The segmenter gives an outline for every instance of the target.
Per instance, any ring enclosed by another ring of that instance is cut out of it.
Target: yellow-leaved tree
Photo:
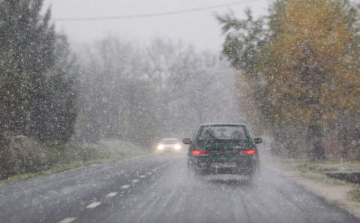
[[[354,110],[359,109],[360,95],[360,79],[357,65],[359,64],[359,54],[358,49],[352,49],[356,34],[348,27],[349,23],[344,3],[327,0],[285,0],[279,13],[276,30],[265,50],[269,53],[269,60],[263,68],[274,105],[274,113],[279,122],[289,119],[302,122],[308,126],[311,139],[313,144],[312,155],[313,159],[323,159],[325,154],[322,140],[324,122],[330,119],[335,119],[341,109]]]
[[[297,126],[306,126],[308,134],[307,139],[312,142],[311,157],[316,160],[325,158],[323,143],[324,126],[327,121],[337,118],[338,112],[343,111],[357,112],[359,108],[360,96],[359,58],[360,50],[358,44],[359,34],[357,13],[347,0],[280,0],[275,3],[271,9],[271,14],[264,26],[257,44],[251,44],[257,47],[250,56],[244,54],[242,50],[249,46],[240,35],[246,27],[246,21],[238,21],[230,16],[217,18],[224,24],[223,31],[228,33],[223,52],[234,65],[238,65],[236,58],[251,58],[254,62],[251,66],[237,67],[244,71],[244,76],[255,76],[258,82],[265,83],[261,90],[254,89],[254,95],[261,95],[261,98],[255,98],[264,118],[269,119],[272,128],[283,128],[287,125]],[[263,86],[258,84],[252,82],[252,86]]]

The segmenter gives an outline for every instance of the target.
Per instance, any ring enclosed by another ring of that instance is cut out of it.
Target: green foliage
[[[36,83],[41,80],[36,80],[36,78],[48,69],[54,64],[54,57],[53,53],[54,49],[55,36],[54,27],[49,24],[50,20],[50,11],[48,10],[44,17],[40,16],[41,9],[43,0],[5,0],[0,2],[0,52],[2,59],[7,58],[11,63],[15,63],[19,71],[25,69],[33,71],[35,76],[34,83]]]
[[[62,143],[68,141],[74,131],[76,115],[75,103],[76,99],[76,93],[75,89],[77,72],[65,37],[56,35],[53,27],[50,23],[50,9],[44,16],[40,15],[43,0],[24,0],[20,1],[6,0],[0,2],[0,101],[2,105],[0,109],[2,116],[0,120],[0,134],[6,131],[17,131],[27,135],[35,135],[44,142],[48,140],[58,141]]]
[[[266,26],[266,17],[262,17],[256,20],[253,17],[250,10],[244,11],[248,19],[242,20],[238,20],[232,12],[223,16],[219,15],[216,16],[218,20],[222,25],[223,34],[227,34],[223,47],[222,53],[230,62],[233,67],[234,67],[241,72],[237,75],[236,86],[239,92],[239,107],[243,114],[246,116],[247,120],[253,127],[259,135],[264,133],[266,127],[272,126],[274,124],[271,115],[269,114],[269,110],[272,105],[269,100],[268,96],[268,90],[266,87],[266,81],[261,72],[258,72],[259,68],[259,65],[266,61],[266,53],[263,53],[263,49],[269,40],[271,31],[265,28]],[[261,118],[255,117],[254,114],[261,115]]]
[[[5,129],[9,130],[26,129],[29,112],[33,107],[32,103],[32,98],[34,91],[34,87],[31,81],[31,72],[24,71],[22,72],[17,70],[15,64],[8,62],[3,60],[0,64],[0,107],[0,135]]]
[[[0,1],[0,124],[0,177],[6,177],[15,173],[40,171],[48,168],[54,164],[58,158],[55,153],[51,153],[44,145],[50,144],[55,145],[60,145],[68,142],[74,131],[75,121],[77,113],[76,108],[76,86],[77,68],[65,37],[56,35],[53,27],[50,23],[50,9],[44,16],[40,15],[43,0],[23,0],[19,1],[9,0]]]
[[[239,20],[235,17],[233,13],[228,14],[223,16],[217,15],[217,18],[220,23],[223,24],[222,29],[223,33],[226,34],[226,37],[222,52],[230,61],[232,66],[240,70],[246,71],[246,75],[250,78],[256,78],[255,65],[260,62],[258,60],[259,58],[258,53],[264,43],[266,43],[268,36],[267,32],[264,29],[264,18],[260,18],[256,20],[252,17],[250,10],[245,11],[247,18],[246,20]]]
[[[77,114],[77,110],[76,106],[78,90],[76,88],[78,85],[77,80],[78,72],[78,67],[75,63],[75,58],[71,53],[65,36],[57,36],[56,49],[55,47],[56,62],[55,66],[51,68],[47,74],[45,84],[46,88],[44,88],[42,93],[44,96],[45,100],[40,102],[40,107],[43,117],[41,118],[42,128],[38,129],[39,138],[43,141],[51,141],[60,144],[67,142],[74,133]]]
[[[14,130],[25,131],[30,127],[29,118],[31,110],[35,107],[34,98],[36,94],[36,90],[39,80],[39,75],[52,65],[53,60],[51,54],[52,48],[48,45],[52,43],[54,36],[53,28],[48,26],[49,14],[43,19],[38,15],[43,1],[18,1],[9,0],[0,2],[0,77],[1,81],[0,88],[1,100],[6,106],[3,111],[3,119],[1,120],[0,133],[9,130]]]

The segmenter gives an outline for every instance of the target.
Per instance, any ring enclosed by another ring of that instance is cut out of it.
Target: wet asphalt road
[[[63,223],[116,222],[249,222],[255,223],[260,222],[360,222],[348,213],[326,202],[287,179],[269,171],[264,164],[261,175],[254,179],[252,183],[247,183],[240,177],[224,175],[212,176],[195,176],[188,173],[186,169],[186,160],[184,156],[160,156],[155,154],[135,159],[128,160],[113,164],[82,168],[62,173],[0,187],[0,222],[59,222]]]

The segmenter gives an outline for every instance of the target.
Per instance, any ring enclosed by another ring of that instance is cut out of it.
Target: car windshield
[[[161,143],[166,144],[176,144],[178,141],[175,139],[165,139],[161,141]]]
[[[230,142],[228,141],[237,142],[248,142],[249,140],[244,127],[242,126],[229,126],[223,125],[225,126],[205,126],[201,128],[198,140],[201,142],[208,141],[224,141]]]

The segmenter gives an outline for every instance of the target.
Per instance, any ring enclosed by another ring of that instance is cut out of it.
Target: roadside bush
[[[43,147],[43,146],[36,141],[28,137],[11,132],[7,132],[1,137],[0,148],[0,179],[5,179],[11,175],[17,173],[33,172],[43,170],[49,168],[50,165],[47,151]]]
[[[0,179],[5,179],[14,174],[21,173],[36,172],[48,169],[56,164],[67,164],[74,160],[87,161],[96,158],[97,152],[94,146],[90,144],[77,143],[73,142],[60,145],[55,145],[48,143],[42,143],[31,138],[12,132],[7,132],[0,138]]]
[[[17,174],[37,173],[42,172],[45,174],[55,173],[93,164],[98,164],[114,162],[124,159],[138,156],[148,154],[149,150],[131,143],[122,141],[118,139],[106,139],[102,140],[98,143],[88,143],[80,141],[72,141],[62,144],[54,143],[54,141],[43,143],[32,138],[24,136],[14,132],[6,132],[0,139],[0,179],[7,179],[11,176]]]
[[[356,201],[360,202],[360,187],[357,187],[355,188],[350,191],[349,190],[349,195],[351,199]]]

